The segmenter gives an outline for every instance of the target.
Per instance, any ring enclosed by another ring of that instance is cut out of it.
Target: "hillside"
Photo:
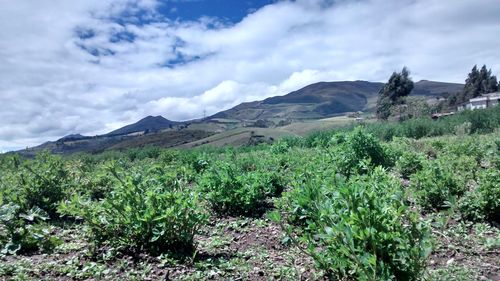
[[[264,120],[303,119],[316,119],[342,115],[348,112],[365,111],[372,111],[375,105],[379,90],[383,87],[383,83],[362,81],[344,81],[340,82],[321,82],[309,85],[301,89],[282,96],[271,97],[261,101],[250,102],[241,104],[228,110],[220,112],[210,117],[211,119],[216,118],[221,118],[243,120],[256,120],[260,119]],[[416,83],[411,95],[429,97],[438,97],[447,95],[459,91],[463,88],[463,84],[447,83],[423,80]]]
[[[235,146],[251,144],[265,141],[267,142],[284,135],[301,135],[322,129],[329,129],[354,122],[353,118],[345,118],[346,113],[362,111],[371,113],[376,103],[378,93],[384,83],[361,81],[343,81],[339,82],[321,82],[310,85],[282,96],[271,97],[261,101],[243,103],[228,110],[222,111],[204,119],[181,122],[172,121],[160,116],[148,116],[135,123],[128,125],[105,134],[91,137],[73,133],[54,142],[48,142],[20,153],[31,156],[42,150],[48,150],[54,153],[65,154],[79,152],[86,152],[95,153],[110,149],[121,149],[151,145],[166,147],[192,147],[202,145],[220,146],[227,145]],[[416,83],[411,95],[425,97],[430,100],[459,91],[463,88],[463,84],[447,83],[423,80]]]
[[[171,121],[161,116],[147,116],[137,122],[123,127],[108,133],[107,135],[125,135],[138,132],[154,132],[170,128],[174,125],[181,123],[179,122]]]
[[[431,97],[439,97],[443,96],[445,97],[449,95],[449,94],[453,94],[459,92],[463,90],[464,84],[454,83],[441,82],[425,80],[420,81],[415,83],[415,87],[411,94],[411,95]]]

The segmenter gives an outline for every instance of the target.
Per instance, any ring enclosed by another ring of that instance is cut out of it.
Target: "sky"
[[[300,0],[292,1],[246,0],[0,0],[0,152],[32,146],[73,133],[92,135],[105,133],[150,115],[161,115],[170,120],[185,120],[197,118],[230,108],[242,102],[258,100],[271,96],[282,95],[315,82],[355,80],[386,81],[392,72],[408,66],[415,82],[421,79],[463,83],[472,66],[486,64],[498,77],[500,73],[500,6],[498,0]]]

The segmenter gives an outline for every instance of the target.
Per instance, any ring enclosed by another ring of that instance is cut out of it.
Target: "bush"
[[[74,197],[72,201],[61,204],[61,212],[82,217],[89,226],[93,239],[98,247],[104,244],[136,252],[144,251],[154,255],[160,254],[164,252],[180,255],[189,254],[194,250],[193,239],[200,226],[206,219],[206,215],[201,210],[199,205],[198,194],[189,187],[183,179],[179,179],[176,171],[170,171],[156,165],[149,169],[124,172],[115,163],[109,166],[110,173],[114,175],[118,181],[109,195],[99,202],[85,201],[78,197]]]
[[[405,151],[396,162],[396,168],[403,178],[407,179],[413,174],[421,170],[423,166],[423,162],[425,161],[425,157],[417,153],[410,151]]]
[[[355,176],[346,182],[340,178],[323,181],[323,185],[317,187],[315,192],[311,193],[314,189],[297,187],[292,192],[285,195],[285,199],[292,203],[284,211],[290,216],[306,218],[303,223],[289,228],[291,238],[297,235],[306,243],[308,252],[314,259],[318,267],[324,270],[335,280],[419,280],[425,268],[426,260],[430,250],[429,229],[420,222],[417,214],[412,212],[404,203],[403,190],[397,180],[387,175],[379,166],[371,175]],[[307,206],[308,210],[303,209],[296,206]]]
[[[19,254],[42,250],[46,252],[53,249],[62,242],[51,234],[51,228],[42,222],[49,218],[44,211],[36,207],[30,210],[26,214],[20,212],[21,208],[15,204],[11,203],[0,206],[0,253],[5,254]]]
[[[367,166],[365,165],[367,162],[369,167],[381,166],[386,167],[391,166],[391,162],[384,148],[379,141],[373,135],[368,133],[360,127],[358,127],[352,132],[344,136],[340,135],[336,135],[331,141],[335,144],[331,152],[335,163],[341,173],[348,176],[352,174],[356,174],[366,172]]]
[[[34,160],[21,163],[18,158],[14,158],[14,174],[10,179],[9,185],[14,189],[9,200],[14,203],[20,206],[22,212],[26,212],[33,208],[39,208],[48,213],[50,218],[58,217],[56,210],[59,203],[65,196],[65,192],[71,185],[71,181],[65,168],[63,160],[59,157],[45,153],[40,153]]]
[[[497,169],[491,168],[481,173],[479,179],[479,186],[474,190],[467,193],[462,199],[459,204],[462,215],[467,219],[475,221],[481,221],[500,222],[500,173]]]
[[[423,169],[414,174],[411,178],[411,187],[415,191],[419,204],[428,210],[435,209],[442,209],[448,207],[448,203],[453,201],[465,192],[465,185],[463,179],[455,173],[454,166],[448,161],[440,159],[439,160],[425,161]]]
[[[459,136],[463,136],[468,135],[470,134],[472,125],[471,122],[464,122],[464,123],[457,125],[454,127],[454,131],[455,135]]]
[[[267,198],[280,194],[284,187],[284,179],[277,170],[265,169],[256,165],[265,165],[265,160],[258,160],[252,157],[240,159],[233,159],[232,163],[224,161],[217,161],[203,173],[198,182],[201,191],[205,196],[211,207],[215,212],[221,215],[249,215],[247,216],[259,215],[265,210]]]

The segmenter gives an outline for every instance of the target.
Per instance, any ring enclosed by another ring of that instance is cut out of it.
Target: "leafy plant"
[[[410,151],[405,151],[396,162],[396,168],[399,172],[403,178],[408,178],[413,174],[419,171],[423,168],[423,163],[426,159],[421,155],[417,153]]]
[[[118,181],[109,195],[99,202],[93,202],[76,196],[69,202],[62,204],[61,208],[62,212],[82,217],[89,226],[93,240],[98,247],[104,244],[137,252],[144,251],[156,255],[165,252],[182,255],[194,252],[194,243],[193,239],[199,228],[206,221],[206,215],[200,208],[197,192],[191,189],[183,179],[179,179],[175,170],[170,171],[158,166],[125,172],[120,170],[119,166],[112,162],[109,166],[109,171]]]
[[[45,152],[38,155],[35,160],[31,161],[20,162],[19,158],[14,158],[14,168],[17,171],[11,179],[10,183],[15,190],[15,195],[8,199],[20,206],[22,211],[27,211],[33,208],[39,208],[48,213],[50,218],[54,218],[58,216],[56,212],[57,207],[60,201],[64,199],[66,190],[71,186],[71,180],[68,176],[68,173],[64,166],[64,162],[60,157],[54,156]]]
[[[498,169],[491,168],[481,173],[479,180],[479,185],[476,189],[469,192],[463,197],[459,204],[461,212],[465,218],[476,221],[480,221],[484,220],[494,222],[500,222],[500,174]]]
[[[384,148],[378,140],[373,135],[368,133],[363,128],[359,127],[352,132],[343,136],[338,134],[332,141],[336,144],[330,152],[336,165],[341,173],[348,176],[354,174],[366,172],[366,168],[378,166],[388,167],[392,164]],[[363,163],[369,163],[368,166]]]
[[[405,205],[404,193],[397,180],[387,175],[379,166],[372,174],[352,177],[347,181],[341,178],[331,179],[330,184],[317,186],[318,191],[313,194],[297,194],[313,192],[311,188],[296,187],[295,191],[285,194],[286,199],[293,203],[291,208],[285,210],[286,218],[292,216],[306,217],[305,223],[286,227],[291,238],[297,235],[306,245],[306,250],[315,260],[319,268],[325,270],[333,279],[378,280],[418,280],[422,275],[425,268],[426,259],[431,250],[430,233],[426,225],[421,222],[416,214]],[[297,210],[304,211],[293,206],[311,206],[308,212],[296,214]],[[307,199],[311,200],[307,203],[295,201]]]
[[[266,199],[280,193],[284,187],[283,179],[277,171],[266,171],[259,169],[256,165],[256,159],[250,158],[238,160],[232,163],[224,161],[218,161],[205,171],[198,181],[199,186],[201,191],[205,196],[211,207],[216,213],[224,215],[260,215],[266,206]]]
[[[20,213],[21,208],[15,204],[11,203],[0,206],[0,244],[1,248],[0,252],[3,254],[15,254],[32,252],[38,250],[42,250],[46,252],[52,250],[62,242],[51,234],[51,227],[42,223],[49,218],[44,211],[36,207],[30,210],[26,213]]]
[[[442,159],[428,161],[424,162],[424,167],[412,176],[411,177],[411,186],[414,191],[421,206],[428,210],[440,210],[448,207],[448,202],[453,202],[465,193],[466,189],[466,185],[468,178],[463,175],[458,175],[457,170],[453,162],[449,159],[441,158]]]

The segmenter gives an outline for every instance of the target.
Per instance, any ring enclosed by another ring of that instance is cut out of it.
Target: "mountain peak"
[[[141,119],[135,123],[126,126],[113,131],[106,135],[124,135],[139,132],[153,131],[157,131],[170,128],[174,125],[178,124],[178,122],[172,121],[167,119],[160,115],[156,116],[151,116],[151,115]]]
[[[141,119],[140,121],[139,119],[139,122],[145,120],[167,120],[167,121],[169,120],[160,115],[154,116],[150,115],[146,117]]]
[[[71,134],[67,135],[59,139],[58,141],[62,141],[75,140],[80,139],[87,138],[87,137],[80,134]]]

